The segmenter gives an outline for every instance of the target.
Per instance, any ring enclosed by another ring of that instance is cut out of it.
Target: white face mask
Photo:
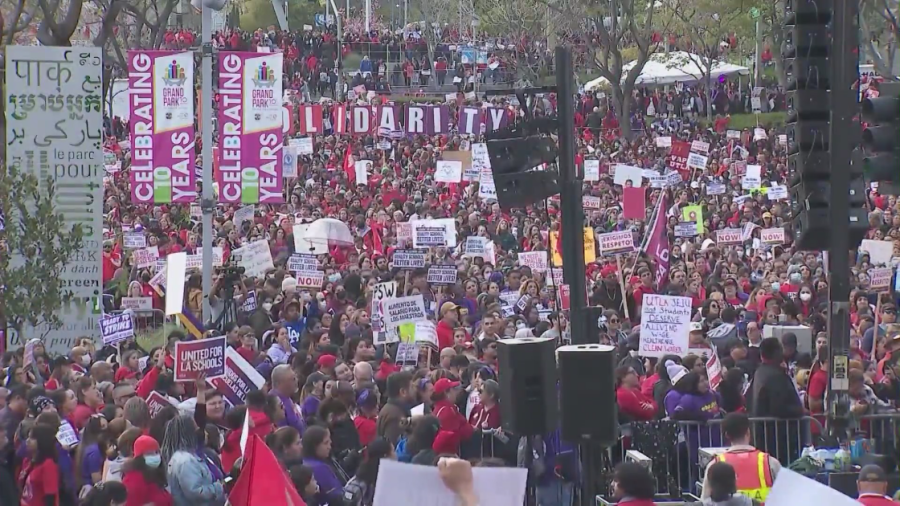
[[[91,363],[91,355],[86,353],[82,357],[81,361],[83,366],[89,366]]]
[[[262,308],[266,311],[271,311],[273,304],[268,302],[262,304]]]
[[[805,302],[807,302],[812,299],[812,294],[810,293],[805,292],[800,294],[800,299]]]

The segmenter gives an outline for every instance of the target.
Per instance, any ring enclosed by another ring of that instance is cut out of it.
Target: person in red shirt
[[[454,344],[453,333],[459,322],[459,306],[452,302],[446,302],[441,305],[440,310],[441,318],[436,327],[439,351],[448,348],[452,348]]]
[[[19,484],[22,490],[20,506],[59,506],[59,487],[60,479],[57,461],[56,429],[48,425],[36,424],[31,430],[26,444],[30,457],[24,464],[19,477]]]
[[[138,437],[134,444],[133,454],[132,458],[126,461],[123,466],[122,481],[128,490],[128,494],[125,506],[143,506],[150,503],[156,506],[171,506],[173,502],[171,494],[166,490],[166,468],[161,465],[161,456],[158,441],[147,435]]]
[[[653,419],[657,412],[657,406],[654,400],[641,392],[640,385],[640,380],[637,374],[633,368],[629,366],[620,366],[615,371],[617,384],[616,391],[616,395],[620,418],[624,416],[628,418],[628,421],[649,421]]]
[[[888,480],[885,471],[877,465],[870,464],[863,467],[859,474],[857,484],[859,494],[857,501],[865,506],[900,506],[900,502],[892,499],[886,495],[888,487]]]
[[[499,384],[491,378],[483,382],[479,396],[479,401],[473,408],[469,417],[469,422],[475,430],[482,429],[499,429],[501,425],[501,416],[498,402],[499,398]]]
[[[440,423],[440,430],[433,449],[436,453],[444,453],[459,454],[459,447],[460,443],[469,439],[474,434],[474,429],[460,412],[458,407],[455,403],[461,390],[459,381],[446,377],[438,380],[434,385],[432,397],[433,403],[432,412],[438,419]],[[439,449],[438,445],[438,439],[442,442]]]
[[[357,401],[358,415],[352,420],[355,426],[362,446],[367,446],[377,435],[377,418],[379,410],[377,396],[373,390],[369,389],[363,389],[357,396]]]
[[[103,406],[103,398],[92,378],[88,376],[82,376],[73,387],[76,395],[77,403],[72,415],[72,422],[74,423],[76,430],[81,430],[91,416],[99,412]]]
[[[114,377],[115,383],[117,383],[130,379],[135,379],[139,373],[139,353],[133,349],[123,354],[123,363],[117,370]]]

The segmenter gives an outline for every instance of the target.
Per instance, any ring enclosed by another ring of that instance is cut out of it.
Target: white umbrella
[[[326,244],[330,246],[350,246],[354,245],[353,237],[347,225],[339,220],[331,218],[322,218],[312,223],[307,229],[303,239],[311,243],[318,244]]]

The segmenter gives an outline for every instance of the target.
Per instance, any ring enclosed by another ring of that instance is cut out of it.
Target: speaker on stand
[[[581,505],[596,505],[596,498],[603,490],[601,476],[608,450],[615,445],[618,439],[618,425],[615,387],[616,349],[611,346],[596,344],[562,346],[557,351],[560,379],[559,383],[560,393],[561,437],[566,441],[578,444],[582,470]]]

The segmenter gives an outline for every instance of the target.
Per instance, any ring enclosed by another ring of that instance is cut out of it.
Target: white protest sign
[[[716,241],[718,245],[738,245],[742,243],[743,239],[742,229],[736,228],[728,228],[724,229],[716,230]]]
[[[633,235],[631,231],[621,231],[602,234],[599,235],[599,242],[601,255],[613,255],[630,253],[635,250]]]
[[[652,294],[645,294],[643,299],[640,332],[640,344],[638,355],[644,357],[661,357],[668,354],[683,356],[687,354],[689,346],[689,335],[692,301],[690,297],[667,296]]]
[[[138,268],[146,268],[156,264],[156,262],[159,258],[159,251],[157,246],[152,246],[152,247],[136,250],[132,252],[132,255],[134,263]]]
[[[455,220],[448,218],[442,219],[418,220],[412,222],[413,248],[424,248],[445,246],[451,248],[456,247],[456,224]]]
[[[583,203],[583,209],[600,209],[601,205],[601,198],[599,197],[585,195],[582,197]]]
[[[129,309],[135,311],[141,311],[152,310],[152,297],[123,297],[121,300],[121,309]]]
[[[691,168],[705,169],[707,165],[708,161],[708,157],[706,156],[691,152],[688,156],[687,165],[690,169]]]
[[[626,186],[626,181],[631,181],[632,187],[641,187],[643,176],[643,170],[642,168],[621,164],[617,164],[615,167],[614,184],[622,186]]]
[[[548,256],[546,251],[533,251],[531,252],[522,252],[517,255],[519,265],[529,267],[532,271],[541,272],[547,271],[548,267]]]
[[[372,171],[373,163],[369,160],[359,160],[361,161],[356,161],[354,165],[356,181],[356,185],[368,185],[368,176]]]
[[[392,259],[394,268],[403,269],[410,269],[423,268],[425,265],[425,251],[415,250],[395,250]]]
[[[497,196],[492,173],[490,160],[486,144],[484,143],[474,143],[471,150],[472,164],[473,169],[477,169],[479,174],[479,192],[478,197],[485,200],[496,200]]]
[[[663,136],[661,137],[655,137],[655,143],[656,147],[661,148],[671,148],[672,144],[672,140],[671,136]]]
[[[692,221],[690,222],[680,222],[675,225],[675,237],[693,237],[699,235],[697,229],[697,223]]]
[[[427,277],[427,282],[432,284],[441,285],[452,285],[456,283],[458,274],[458,270],[456,266],[451,264],[446,265],[431,265],[428,270]]]
[[[302,137],[304,138],[295,139],[298,141],[295,146],[297,150],[297,155],[312,155],[314,150],[313,145],[313,139],[310,137]]]
[[[746,167],[746,172],[742,180],[742,189],[750,190],[753,189],[757,189],[761,187],[761,165],[747,165]]]
[[[485,258],[487,254],[487,244],[491,241],[488,238],[479,236],[470,236],[466,238],[464,254],[469,256]]]
[[[296,273],[297,287],[321,289],[324,281],[324,272],[300,272]]]
[[[442,160],[436,162],[436,169],[434,179],[436,182],[451,183],[459,183],[462,178],[462,162],[458,161],[446,161]]]
[[[244,221],[253,221],[255,211],[255,207],[252,203],[251,205],[244,206],[239,209],[234,213],[233,218],[233,222],[235,227],[240,231],[241,226]]]
[[[146,248],[146,239],[145,235],[141,232],[130,232],[123,235],[124,248],[129,249],[135,249]]]
[[[584,160],[584,181],[598,181],[600,178],[600,160]]]
[[[318,272],[318,259],[313,255],[305,254],[301,254],[297,254],[291,255],[288,260],[287,265],[287,269],[292,272]]]
[[[767,196],[770,200],[775,200],[788,199],[788,188],[784,185],[773,185],[768,189]]]
[[[729,139],[740,139],[741,137],[741,132],[738,130],[727,130],[726,134],[726,138]]]
[[[760,241],[764,244],[783,244],[785,241],[785,232],[784,228],[771,228],[769,229],[764,229],[760,230]]]
[[[394,342],[399,338],[395,332],[385,332],[383,302],[388,299],[393,299],[397,293],[397,283],[393,281],[377,283],[373,288],[372,295],[372,301],[370,311],[370,321],[374,335],[374,342],[377,344],[383,344],[389,342]],[[387,340],[390,337],[394,337],[392,341]]]
[[[297,148],[293,146],[285,146],[283,150],[283,172],[282,176],[285,178],[293,178],[298,177],[298,171]]]
[[[382,301],[382,308],[384,316],[384,327],[390,329],[395,328],[404,322],[417,321],[422,321],[427,319],[423,296],[418,295],[403,297],[398,297]]]
[[[239,265],[245,269],[245,275],[248,277],[254,277],[263,278],[268,270],[274,269],[274,264],[268,242],[265,240],[259,240],[232,251],[233,255]]]
[[[874,265],[890,265],[891,259],[893,255],[893,242],[889,241],[871,240],[867,239],[862,241],[859,250],[860,255],[864,252],[869,254],[871,263]]]
[[[753,141],[766,140],[768,137],[766,132],[764,128],[754,128],[754,130]]]
[[[438,348],[438,342],[436,328],[435,324],[428,320],[423,321],[419,321],[415,323],[415,332],[414,339],[416,343],[421,343],[433,346],[434,348]]]
[[[698,140],[692,142],[690,149],[691,152],[706,154],[709,152],[710,144],[706,142]]]

